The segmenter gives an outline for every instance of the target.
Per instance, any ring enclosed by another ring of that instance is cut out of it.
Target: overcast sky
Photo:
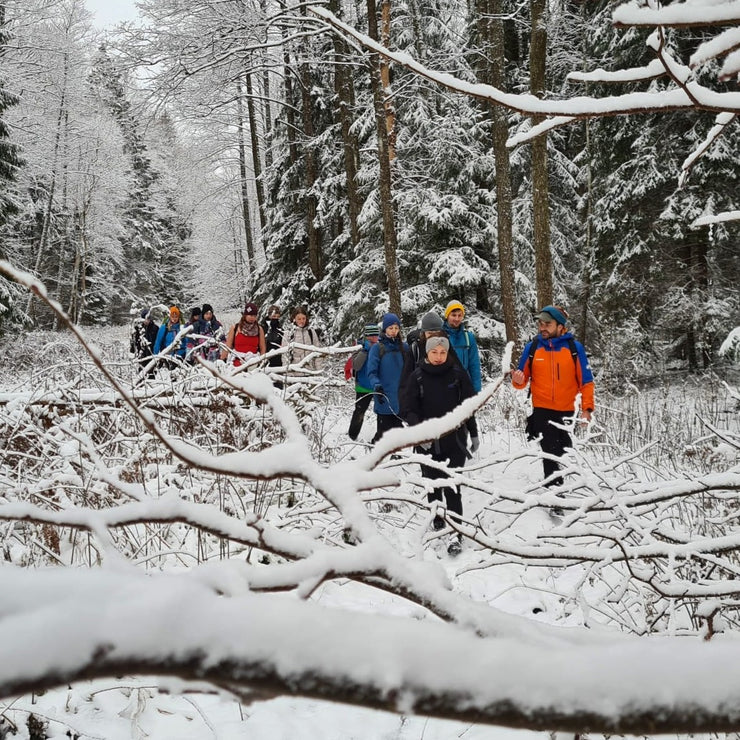
[[[102,27],[115,24],[124,21],[136,19],[137,13],[134,0],[86,0],[87,7],[95,14],[97,26]]]

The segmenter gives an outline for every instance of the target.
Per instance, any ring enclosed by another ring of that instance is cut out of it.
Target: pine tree
[[[0,79],[0,235],[4,232],[8,223],[19,211],[18,197],[14,190],[14,186],[18,170],[23,164],[17,144],[11,140],[10,131],[4,114],[7,110],[18,103],[18,97],[6,87],[4,80]],[[5,331],[8,327],[21,323],[23,315],[22,305],[20,301],[22,293],[13,282],[2,276],[0,280],[0,333]],[[8,38],[5,14],[5,3],[0,3],[0,59],[4,56]],[[0,239],[0,258],[7,259],[11,257],[6,247],[7,239]]]
[[[187,240],[190,234],[190,224],[178,213],[174,195],[161,183],[161,174],[152,164],[150,154],[141,132],[141,127],[128,96],[122,74],[109,54],[105,45],[100,45],[89,79],[102,105],[110,112],[120,129],[123,141],[123,150],[129,161],[129,187],[122,217],[124,232],[121,241],[126,268],[129,273],[125,281],[121,281],[113,311],[121,318],[127,315],[131,302],[148,304],[180,300],[190,272],[188,261]]]

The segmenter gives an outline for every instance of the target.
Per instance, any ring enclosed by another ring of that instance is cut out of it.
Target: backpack
[[[363,348],[352,353],[351,358],[351,367],[353,376],[355,378],[366,362],[368,357],[368,351]]]
[[[363,348],[354,352],[350,358],[353,377],[356,377],[359,372],[365,364],[367,360],[369,352]],[[382,359],[387,350],[385,346],[382,343],[378,345],[379,347],[379,359]]]
[[[576,382],[578,382],[577,365],[578,367],[578,352],[576,346],[575,341],[571,336],[567,340],[569,349],[574,362],[574,371],[576,374]],[[533,358],[539,342],[539,335],[536,335],[532,341],[531,344],[527,362],[528,364],[530,378],[532,374],[532,368]]]

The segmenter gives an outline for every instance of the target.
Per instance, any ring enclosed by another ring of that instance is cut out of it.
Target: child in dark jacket
[[[429,419],[442,417],[475,393],[469,376],[458,364],[453,362],[449,354],[450,344],[448,338],[440,332],[427,336],[425,345],[426,357],[407,379],[401,392],[401,415],[409,425],[415,425]],[[453,468],[463,467],[467,456],[466,435],[466,425],[462,424],[450,432],[419,447],[417,451],[430,455],[433,460],[446,463]],[[441,501],[443,494],[447,510],[461,516],[463,512],[461,492],[458,487],[446,486],[428,494],[428,502]],[[444,471],[422,464],[421,469],[423,477],[435,480],[449,477]],[[459,554],[461,547],[459,535],[453,535],[448,544],[448,552],[453,555]],[[442,529],[445,525],[443,517],[436,515],[433,522],[434,529]],[[471,429],[471,436],[477,439],[477,428]]]

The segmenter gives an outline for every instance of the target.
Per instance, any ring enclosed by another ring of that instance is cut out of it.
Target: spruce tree
[[[17,104],[19,98],[7,88],[5,80],[0,79],[0,234],[4,233],[10,221],[18,212],[19,208],[14,186],[18,169],[23,165],[18,146],[12,141],[5,114],[8,109]],[[10,326],[21,323],[23,315],[21,299],[22,293],[13,282],[2,276],[0,280],[0,332],[4,331]],[[4,56],[8,38],[8,34],[5,17],[5,4],[0,2],[0,59]],[[0,242],[0,258],[7,259],[12,257],[7,248],[8,240],[2,238]]]

